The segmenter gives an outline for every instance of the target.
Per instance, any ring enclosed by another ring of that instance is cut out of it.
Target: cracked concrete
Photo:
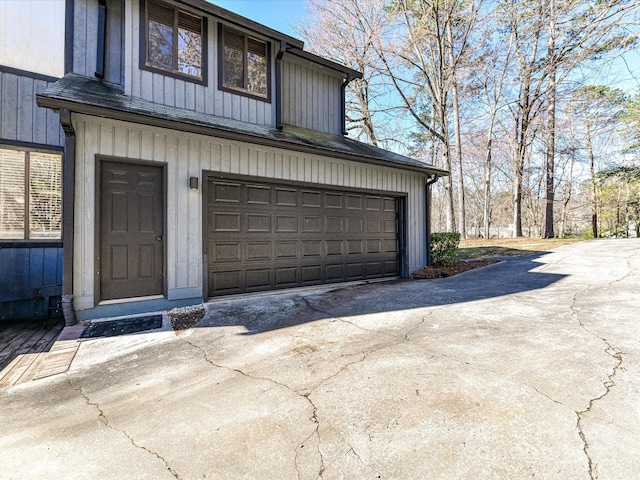
[[[636,240],[580,242],[543,255],[510,260],[454,277],[433,281],[396,281],[324,291],[288,292],[260,297],[217,301],[207,305],[207,313],[198,326],[178,336],[166,329],[133,336],[83,341],[67,374],[0,390],[1,479],[113,478],[222,479],[352,479],[459,478],[630,479],[640,470],[640,328],[640,241]]]

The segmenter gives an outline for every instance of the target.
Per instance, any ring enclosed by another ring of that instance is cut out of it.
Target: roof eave
[[[175,0],[178,2],[217,18],[225,22],[248,29],[261,34],[267,37],[277,40],[283,40],[288,44],[300,49],[304,48],[304,42],[296,38],[290,36],[242,16],[223,8],[203,0]]]
[[[346,152],[325,147],[308,145],[286,139],[274,139],[250,133],[227,129],[218,126],[204,125],[187,121],[183,119],[168,119],[145,113],[128,111],[73,101],[68,99],[37,94],[36,99],[38,106],[55,110],[66,109],[75,113],[83,114],[168,129],[245,142],[282,149],[283,145],[300,152],[326,156],[403,170],[413,171],[438,177],[448,176],[450,172],[428,165],[422,166],[397,163],[382,159]]]

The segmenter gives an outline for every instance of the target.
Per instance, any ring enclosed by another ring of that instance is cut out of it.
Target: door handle
[[[162,236],[157,236],[156,239],[158,241],[162,241]]]

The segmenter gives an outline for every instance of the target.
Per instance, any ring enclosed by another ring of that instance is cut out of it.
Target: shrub
[[[459,233],[453,232],[437,232],[435,233],[431,233],[431,243],[430,248],[432,264],[437,265],[437,264],[450,265],[456,262],[456,254],[461,237]]]

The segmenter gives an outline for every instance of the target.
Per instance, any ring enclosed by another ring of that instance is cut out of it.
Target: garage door
[[[292,185],[283,185],[209,177],[207,187],[207,216],[205,223],[208,254],[208,294],[213,296],[399,275],[398,237],[398,198],[375,193],[347,192]]]

